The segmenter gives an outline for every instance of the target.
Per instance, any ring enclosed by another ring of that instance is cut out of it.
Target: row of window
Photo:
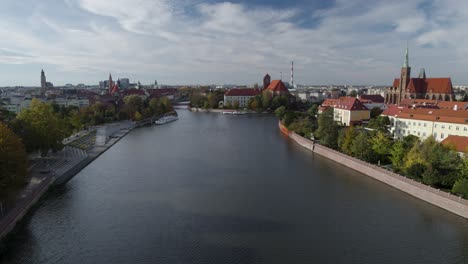
[[[406,122],[404,121],[400,121],[403,125],[407,124],[409,126],[411,125],[411,121]],[[421,126],[421,122],[413,122],[413,126]],[[458,131],[460,130],[460,128],[459,126],[455,126],[455,130]],[[440,125],[441,129],[445,129],[445,125],[443,124]],[[450,130],[452,129],[452,125],[448,125],[448,130]],[[427,123],[422,123],[423,125],[423,127],[427,127]],[[464,127],[464,131],[468,131],[468,127]],[[436,124],[435,123],[434,128],[437,128],[438,126],[438,124]]]
[[[399,133],[403,135],[414,135],[421,136],[421,132],[412,130],[414,131],[411,132],[410,130],[406,130],[402,129],[404,130],[398,130],[398,134]],[[445,138],[445,134],[443,133],[440,134],[440,139],[444,139]],[[433,134],[434,138],[437,138],[437,132],[436,132]],[[422,136],[424,137],[426,136],[426,132],[422,132]]]

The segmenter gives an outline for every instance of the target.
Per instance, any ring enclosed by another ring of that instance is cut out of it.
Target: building
[[[124,89],[129,89],[130,85],[130,83],[129,78],[119,78],[119,86],[120,88],[126,90]]]
[[[370,110],[376,107],[382,110],[384,110],[388,107],[387,106],[384,102],[384,97],[383,97],[380,95],[360,95],[359,97],[358,95],[359,102],[360,101]]]
[[[44,94],[45,94],[46,89],[47,91],[47,86],[46,77],[44,72],[42,68],[41,73],[41,93]]]
[[[333,106],[334,112],[334,121],[335,121],[342,125],[347,126],[361,124],[361,123],[370,119],[370,111],[364,104],[360,102],[360,100],[354,97],[343,97]]]
[[[263,79],[263,89],[269,88],[267,87],[269,86],[271,82],[271,78],[269,74],[266,74]]]
[[[427,78],[424,70],[422,68],[418,78],[411,78],[411,67],[409,66],[408,49],[406,49],[405,61],[401,70],[400,79],[395,79],[392,86],[385,91],[385,103],[390,104],[400,104],[405,99],[426,99],[448,101],[454,100],[454,97],[452,83],[450,78]]]
[[[453,109],[432,107],[428,108],[410,108],[403,106],[399,106],[393,105],[384,111],[381,115],[388,116],[391,122],[391,127],[390,131],[397,140],[409,135],[413,135],[419,137],[422,141],[432,135],[437,141],[442,141],[451,135],[458,136],[468,136],[468,111],[464,108],[459,108]]]
[[[244,89],[234,88],[225,92],[224,97],[224,106],[234,106],[234,104],[238,103],[241,108],[247,107],[250,99],[260,94],[260,90],[251,88]]]
[[[441,143],[442,145],[447,146],[452,148],[456,151],[461,155],[466,155],[468,152],[468,136],[459,136],[451,135],[444,139]]]
[[[281,80],[273,80],[267,87],[264,91],[268,91],[272,93],[272,95],[289,95],[290,93],[289,91]]]

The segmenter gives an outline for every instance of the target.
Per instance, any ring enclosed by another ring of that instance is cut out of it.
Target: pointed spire
[[[403,67],[408,68],[409,66],[409,61],[408,46],[408,42],[407,45],[405,55],[405,61]]]

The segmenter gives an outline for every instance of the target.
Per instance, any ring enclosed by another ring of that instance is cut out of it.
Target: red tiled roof
[[[463,152],[468,153],[468,137],[460,136],[450,135],[440,143],[444,145],[445,146],[455,146],[456,151],[459,152]]]
[[[123,94],[128,95],[146,95],[145,91],[137,89],[131,88],[133,89],[128,89],[123,91]]]
[[[445,109],[451,109],[456,110],[454,109],[461,110],[466,110],[468,107],[468,102],[464,102],[448,101],[438,101],[437,104],[438,108]]]
[[[408,85],[407,89],[412,93],[425,93],[452,94],[452,83],[450,78],[411,78]],[[400,79],[395,79],[392,87],[399,87]]]
[[[404,108],[394,116],[401,118],[419,120],[424,120],[428,121],[449,123],[468,124],[468,111],[463,110],[461,111],[457,111],[449,109],[434,109],[418,108],[414,109],[408,108]]]
[[[404,109],[404,107],[396,105],[388,105],[388,108],[383,111],[382,114],[382,115],[387,116],[395,116]]]
[[[284,83],[280,80],[273,80],[270,84],[266,89],[275,92],[289,92],[289,90],[285,87]]]
[[[335,108],[353,111],[364,110],[369,110],[365,105],[360,102],[357,98],[353,97],[342,97],[337,105],[335,105]]]
[[[255,96],[260,94],[260,91],[257,89],[249,89],[251,88],[245,89],[234,88],[225,92],[225,95],[228,96]]]
[[[370,101],[374,103],[384,103],[384,97],[383,97],[380,95],[361,95],[359,99],[360,100],[365,100]]]

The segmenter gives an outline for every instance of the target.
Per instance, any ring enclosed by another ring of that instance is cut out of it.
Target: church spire
[[[407,45],[405,55],[405,59],[403,67],[408,68],[409,66],[409,58],[408,51],[408,47]]]

